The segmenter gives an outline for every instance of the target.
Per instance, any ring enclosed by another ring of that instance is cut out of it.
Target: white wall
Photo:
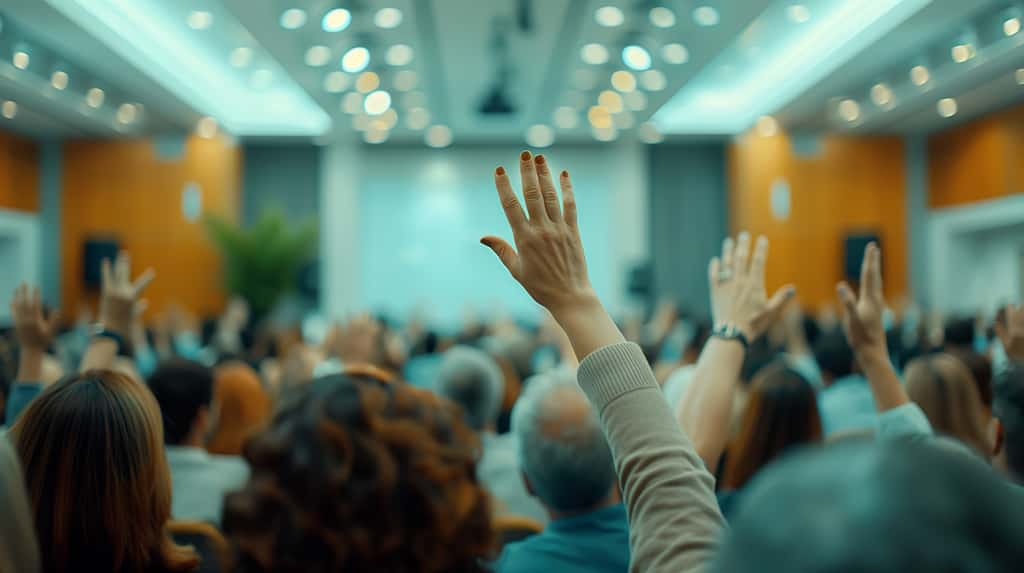
[[[0,281],[0,296],[7,300],[21,282],[38,285],[40,274],[40,231],[38,217],[32,214],[12,210],[0,209]],[[10,324],[10,312],[7,304],[1,304],[0,309],[0,324]]]
[[[536,305],[518,288],[490,251],[477,242],[481,236],[492,233],[512,239],[493,187],[493,170],[499,163],[515,174],[520,148],[499,146],[457,147],[437,151],[420,147],[370,147],[349,145],[324,148],[322,206],[324,312],[335,316],[363,308],[403,315],[420,305],[428,305],[432,317],[444,323],[457,323],[467,305],[486,315],[507,312],[526,319],[536,317]],[[628,268],[647,257],[648,247],[646,157],[640,144],[622,143],[612,146],[569,146],[544,150],[555,170],[567,169],[572,173],[580,210],[580,223],[595,288],[613,311],[623,310],[628,304],[625,281]]]

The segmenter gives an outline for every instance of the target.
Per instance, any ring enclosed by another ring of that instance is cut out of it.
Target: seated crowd
[[[976,320],[930,324],[908,305],[897,317],[886,307],[879,246],[867,247],[858,285],[837,285],[840,313],[805,317],[791,285],[769,296],[764,285],[769,241],[744,234],[726,240],[708,268],[711,322],[681,316],[667,304],[646,324],[612,319],[591,286],[576,217],[576,201],[568,172],[553,175],[544,157],[521,154],[522,201],[503,167],[495,170],[495,185],[515,242],[488,235],[481,240],[548,315],[538,328],[500,319],[487,325],[470,319],[457,334],[436,333],[416,318],[401,324],[363,315],[333,329],[320,340],[308,340],[295,328],[251,326],[247,305],[237,300],[207,328],[178,308],[147,329],[140,297],[155,273],[133,277],[127,254],[104,264],[98,319],[62,329],[35,289],[23,284],[10,303],[15,327],[0,346],[3,433],[0,445],[0,572],[363,571],[447,573],[481,571],[721,571],[1020,571],[1024,558],[1024,308],[1009,305],[997,314],[989,331]]]

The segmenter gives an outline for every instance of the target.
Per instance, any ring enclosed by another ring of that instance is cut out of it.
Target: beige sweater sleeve
[[[613,454],[630,521],[631,570],[637,572],[681,573],[700,570],[711,561],[724,522],[714,492],[714,477],[707,471],[689,439],[676,422],[639,347],[631,343],[621,343],[602,348],[588,356],[580,365],[578,375],[580,385],[601,415],[602,424]]]

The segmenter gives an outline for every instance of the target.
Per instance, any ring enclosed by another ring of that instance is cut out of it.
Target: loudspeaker
[[[868,245],[873,242],[882,247],[878,234],[874,232],[865,232],[846,235],[845,244],[845,276],[847,280],[854,281],[859,281],[863,256]]]
[[[102,279],[102,263],[103,259],[115,260],[120,250],[120,243],[116,238],[106,237],[88,238],[83,244],[83,279],[86,286],[90,288],[100,288]]]

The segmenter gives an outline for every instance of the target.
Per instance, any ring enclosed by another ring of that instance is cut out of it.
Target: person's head
[[[243,453],[253,472],[246,487],[226,497],[222,527],[238,552],[236,572],[245,573],[269,571],[284,573],[314,571],[411,571],[434,573],[483,571],[481,561],[489,557],[493,540],[489,496],[475,479],[479,442],[452,403],[406,384],[391,384],[367,375],[338,374],[286,389],[269,426],[247,442]]]
[[[949,319],[944,326],[944,345],[947,350],[956,349],[969,349],[973,348],[975,335],[975,319],[970,317]]]
[[[493,429],[501,410],[504,393],[504,380],[502,372],[497,363],[485,352],[465,346],[455,346],[444,353],[435,380],[434,389],[437,394],[452,401],[462,409],[467,424],[476,431]]]
[[[824,381],[828,384],[849,376],[854,372],[854,354],[844,334],[840,331],[833,330],[822,334],[815,345],[813,350],[816,360],[820,367]]]
[[[995,462],[1016,481],[1024,484],[1024,367],[1018,364],[1014,364],[998,376],[995,385],[993,409],[994,416],[998,421],[998,429],[999,435],[997,441],[1001,446]]]
[[[964,364],[949,354],[935,354],[912,360],[904,372],[908,396],[921,407],[936,433],[953,437],[970,446],[980,454],[987,457],[993,455],[993,445],[987,435],[987,417],[975,382],[970,372]]]
[[[970,372],[977,388],[979,396],[986,411],[990,412],[993,404],[993,369],[991,360],[986,356],[973,350],[960,348],[948,352],[963,363]]]
[[[795,371],[778,362],[761,370],[752,384],[739,431],[729,450],[729,454],[722,484],[725,489],[741,489],[762,468],[792,448],[820,442],[822,438],[822,428],[814,389],[808,381]]]
[[[9,433],[22,463],[45,570],[50,573],[82,569],[123,572],[135,571],[192,570],[199,562],[192,550],[176,546],[164,531],[171,512],[171,482],[164,451],[160,410],[152,395],[142,383],[112,371],[91,371],[69,377],[46,389],[25,410]]]
[[[766,338],[762,338],[752,343],[745,355],[740,371],[740,380],[744,385],[749,386],[755,379],[758,373],[775,362],[779,357],[779,351]]]
[[[217,422],[206,444],[206,449],[211,453],[225,455],[240,455],[245,440],[268,423],[272,408],[270,397],[263,387],[257,374],[252,368],[240,361],[222,365],[215,369],[215,380],[214,401],[218,406]]]
[[[848,440],[828,447],[795,454],[768,468],[753,482],[740,504],[710,569],[713,573],[868,571],[890,573],[909,571],[951,571],[984,572],[1017,570],[1024,559],[1023,497],[982,462],[962,449],[928,441],[892,441]]]
[[[614,463],[597,415],[577,385],[574,370],[560,369],[531,378],[512,411],[512,430],[518,441],[521,467],[529,489],[554,515],[570,515],[589,511],[601,507],[614,497],[616,482]]]
[[[40,556],[34,528],[31,510],[28,503],[22,471],[15,452],[6,436],[0,436],[0,516],[4,516],[0,521],[0,571],[37,573],[40,566]]]
[[[202,446],[207,435],[215,426],[215,415],[213,407],[214,378],[212,370],[198,363],[182,360],[176,360],[161,364],[148,380],[148,386],[158,402],[163,421],[165,441],[169,445]]]

